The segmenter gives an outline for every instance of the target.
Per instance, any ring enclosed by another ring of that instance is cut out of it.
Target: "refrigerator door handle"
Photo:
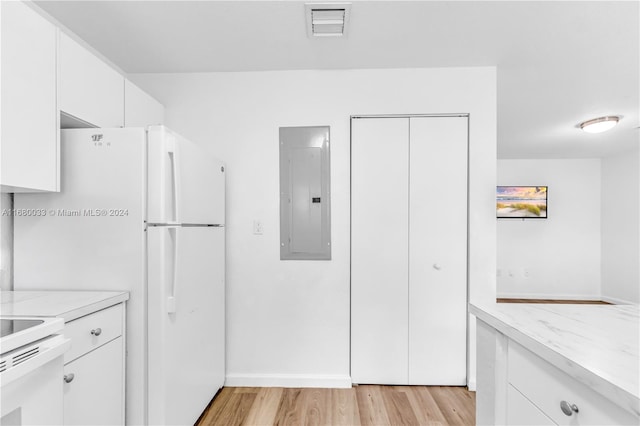
[[[167,297],[167,301],[166,305],[168,314],[176,314],[176,299],[177,291],[178,269],[179,261],[178,263],[179,243],[179,236],[178,227],[169,227],[169,232],[173,232],[174,236],[173,255],[173,273],[171,289],[171,294]]]
[[[180,188],[180,172],[178,151],[176,141],[174,137],[170,137],[167,141],[167,152],[170,158],[171,164],[172,179],[173,189],[173,195],[174,221],[179,224],[180,221],[179,216],[180,200],[179,194]]]

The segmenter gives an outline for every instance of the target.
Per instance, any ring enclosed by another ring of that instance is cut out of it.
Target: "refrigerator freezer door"
[[[174,133],[163,126],[151,126],[148,130],[148,223],[157,224],[175,223],[196,224],[224,224],[224,197],[216,196],[224,193],[225,181],[224,164],[207,153],[204,149]]]
[[[148,404],[149,424],[194,424],[223,383],[225,374],[224,351],[225,336],[224,243],[224,227],[183,227],[159,226],[148,228],[148,375]]]

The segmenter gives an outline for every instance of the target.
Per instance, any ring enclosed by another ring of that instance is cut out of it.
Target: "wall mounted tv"
[[[548,186],[497,186],[497,197],[496,204],[497,218],[539,219],[547,219],[547,202]]]

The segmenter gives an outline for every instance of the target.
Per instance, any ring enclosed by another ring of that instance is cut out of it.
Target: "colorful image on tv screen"
[[[547,218],[547,186],[497,186],[497,218]]]

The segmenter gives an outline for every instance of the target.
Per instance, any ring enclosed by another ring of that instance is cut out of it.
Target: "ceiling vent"
[[[305,3],[307,27],[307,33],[309,37],[339,37],[346,36],[350,13],[351,3]]]

